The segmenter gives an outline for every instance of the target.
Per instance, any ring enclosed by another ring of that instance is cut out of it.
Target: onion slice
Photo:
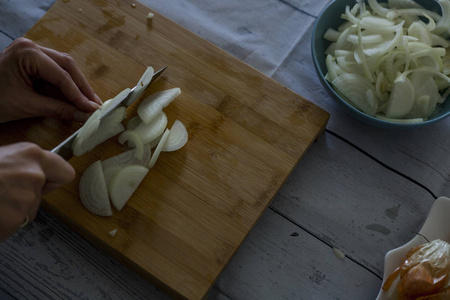
[[[151,80],[154,74],[154,69],[151,67],[147,67],[147,68],[138,82],[135,89],[131,92],[128,98],[125,102],[124,105],[129,106],[136,101],[137,98],[143,93],[150,83]]]
[[[404,118],[410,111],[414,104],[415,95],[415,91],[413,86],[410,80],[405,77],[404,80],[398,79],[394,81],[394,85],[389,99],[386,107],[385,114],[387,118],[398,119]]]
[[[141,137],[135,132],[133,131],[127,131],[129,130],[125,131],[120,135],[118,139],[119,143],[124,144],[127,140],[129,143],[129,145],[136,148],[135,156],[141,161],[144,157],[144,144]]]
[[[79,193],[82,204],[84,205],[86,209],[95,214],[102,216],[112,216],[112,211],[111,206],[108,195],[108,191],[103,173],[102,165],[101,165],[100,159],[89,166],[85,171],[82,176],[80,180],[79,189]]]
[[[146,98],[144,100],[139,106],[138,110],[138,114],[142,120],[144,122],[148,124],[161,112],[163,108],[167,107],[182,91],[178,88],[173,88],[171,89],[165,90],[158,92],[152,94]]]
[[[162,111],[148,123],[143,122],[141,121],[133,131],[137,133],[145,144],[152,142],[162,134],[166,128],[168,121],[167,115]]]
[[[374,116],[377,111],[378,103],[375,93],[373,93],[373,86],[371,82],[365,77],[361,75],[357,74],[352,74],[346,73],[336,78],[332,83],[349,101],[351,103],[357,108],[361,110],[369,115]],[[372,100],[367,97],[367,93],[368,89],[372,91],[373,96]]]
[[[149,169],[153,167],[155,164],[161,152],[164,147],[164,145],[166,142],[170,133],[170,129],[166,129],[157,146],[152,156],[148,165],[148,167]]]
[[[124,206],[128,201],[137,188],[145,177],[149,170],[149,169],[143,166],[139,165],[129,165],[129,166],[122,168],[111,180],[109,187],[109,191],[111,202],[115,209],[121,211]]]
[[[130,88],[126,88],[115,96],[115,97],[104,102],[100,108],[99,109],[100,113],[101,112],[100,118],[104,117],[103,116],[106,112],[106,108],[110,106],[111,105],[116,105],[122,101],[129,95],[131,90]]]
[[[185,126],[184,125],[181,121],[177,120],[176,119],[170,130],[170,132],[164,145],[162,149],[162,151],[168,152],[175,151],[180,149],[187,143],[188,139],[188,133]]]
[[[87,152],[91,149],[90,145],[87,141],[95,132],[98,128],[100,124],[100,110],[96,110],[90,117],[81,128],[72,145],[73,153],[76,156],[80,156]]]
[[[99,119],[101,114],[100,110],[96,111],[87,121],[80,132],[74,140],[73,149],[74,156],[80,156],[93,149],[98,145],[104,142],[110,138],[124,131],[124,127],[121,123],[125,117],[126,111],[125,107],[119,107],[112,112],[101,121]]]
[[[111,180],[115,174],[125,167],[129,165],[139,165],[146,166],[150,162],[151,154],[151,148],[149,144],[145,144],[144,147],[144,153],[142,161],[136,157],[136,153],[137,149],[135,148],[124,152],[118,155],[114,156],[102,161],[102,166],[104,174],[106,185],[109,186]]]

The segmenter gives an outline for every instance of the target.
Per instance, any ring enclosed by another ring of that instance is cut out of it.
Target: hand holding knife
[[[141,83],[141,79],[138,83],[138,85],[131,89],[126,96],[121,99],[117,103],[113,103],[105,107],[101,115],[100,119],[103,119],[109,115],[116,109],[121,106],[125,106],[125,102],[129,106],[158,78],[164,72],[167,67],[165,67],[154,73],[149,83],[145,88],[141,89],[137,86]],[[73,143],[82,128],[80,128],[66,139],[60,144],[50,151],[58,154],[66,160],[69,160],[73,155],[73,148],[72,150]],[[130,98],[134,98],[131,103],[127,103]]]

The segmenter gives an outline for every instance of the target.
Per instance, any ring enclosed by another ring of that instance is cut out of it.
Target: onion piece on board
[[[143,166],[139,165],[129,165],[129,166],[122,168],[111,180],[109,187],[109,191],[111,202],[115,209],[121,211],[124,206],[128,201],[137,188],[145,177],[149,170],[149,169]]]
[[[118,172],[125,167],[129,165],[140,165],[145,166],[149,163],[151,156],[151,148],[149,144],[145,144],[144,147],[144,151],[143,160],[136,158],[136,148],[124,152],[118,155],[114,156],[102,161],[102,166],[104,174],[106,185],[109,186],[112,177]]]
[[[131,146],[136,148],[135,157],[141,160],[142,160],[144,156],[144,144],[141,137],[134,131],[127,131],[129,130],[122,132],[118,139],[119,143],[124,144],[127,140],[130,147]]]
[[[104,176],[102,167],[100,159],[89,166],[85,171],[82,176],[80,180],[79,187],[79,192],[81,201],[85,208],[91,212],[98,215],[103,216],[112,216],[112,211]]]
[[[181,121],[177,120],[176,119],[170,130],[170,132],[162,150],[162,151],[169,152],[178,150],[184,146],[187,143],[188,139],[188,133],[185,126],[184,125]]]
[[[141,138],[144,144],[152,142],[159,137],[163,133],[166,128],[168,121],[167,115],[162,111],[156,115],[149,123],[146,123],[141,121],[134,130]]]
[[[148,165],[148,167],[149,169],[153,167],[155,164],[167,140],[170,133],[170,129],[166,129],[157,146],[152,156]]]
[[[150,83],[151,80],[154,74],[154,70],[153,68],[149,66],[143,74],[139,81],[138,82],[135,89],[131,92],[128,98],[125,102],[124,105],[129,106],[136,101],[136,100],[145,90]]]
[[[150,123],[153,118],[154,118],[161,112],[163,108],[167,107],[177,96],[181,94],[181,90],[178,88],[173,88],[154,93],[145,98],[138,108],[138,114],[144,123]]]

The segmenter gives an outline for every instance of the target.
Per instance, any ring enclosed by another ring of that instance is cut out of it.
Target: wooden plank
[[[328,244],[341,249],[355,260],[382,277],[384,265],[384,257],[387,252],[407,242],[420,230],[434,199],[426,190],[380,165],[335,137],[327,133],[312,147],[314,151],[310,151],[294,170],[292,174],[277,194],[271,206],[278,211]]]
[[[331,248],[269,209],[263,215],[218,279],[207,299],[273,299],[281,297],[300,299],[327,299],[364,298],[377,293],[381,280],[349,259],[337,259]],[[91,244],[42,209],[36,221],[5,242],[0,244],[1,288],[16,299],[113,299],[170,299],[165,294],[158,290],[141,277]]]
[[[153,286],[146,280],[110,256],[93,245],[45,211],[41,209],[35,221],[6,241],[0,244],[0,276],[1,288],[15,299],[109,299],[113,300],[126,299],[171,299]]]
[[[78,172],[74,182],[44,197],[44,207],[100,247],[173,295],[189,298],[202,298],[258,219],[295,165],[325,126],[328,116],[326,112],[235,58],[158,14],[150,27],[146,23],[147,8],[138,3],[134,9],[131,1],[116,2],[71,0],[57,2],[26,36],[44,46],[69,53],[87,76],[95,90],[104,99],[111,97],[124,88],[134,85],[146,65],[160,66],[169,65],[169,69],[153,87],[153,91],[176,86],[181,88],[182,94],[166,111],[170,120],[180,119],[187,126],[190,136],[189,142],[181,151],[163,155],[125,209],[109,218],[102,218],[89,213],[82,206],[78,197],[78,182],[83,171],[94,161],[119,153],[123,148],[113,139],[82,157],[72,159],[71,163]],[[35,142],[49,150],[79,125],[48,119],[34,119],[24,123],[15,122],[2,126],[2,144],[24,139]],[[118,228],[118,235],[113,239],[107,233],[114,228]],[[4,134],[7,129],[18,133],[13,136]],[[136,105],[129,112],[129,118],[135,115]]]
[[[375,299],[381,284],[381,279],[347,258],[339,259],[330,247],[301,229],[273,211],[269,208],[256,225],[219,278],[215,287],[230,299],[369,299]]]

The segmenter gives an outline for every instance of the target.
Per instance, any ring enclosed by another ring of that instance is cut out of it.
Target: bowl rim
[[[391,128],[405,129],[409,129],[423,127],[439,122],[450,116],[450,110],[437,117],[418,123],[401,123],[393,122],[376,118],[365,113],[355,107],[339,95],[325,78],[325,75],[320,67],[316,45],[317,33],[320,23],[323,19],[323,15],[331,8],[342,0],[333,0],[325,6],[320,13],[314,23],[311,38],[311,51],[313,63],[321,83],[325,86],[327,91],[334,100],[345,107],[351,115],[364,122],[379,127],[393,129]],[[450,96],[444,101],[449,101]],[[344,0],[349,1],[351,0]]]

